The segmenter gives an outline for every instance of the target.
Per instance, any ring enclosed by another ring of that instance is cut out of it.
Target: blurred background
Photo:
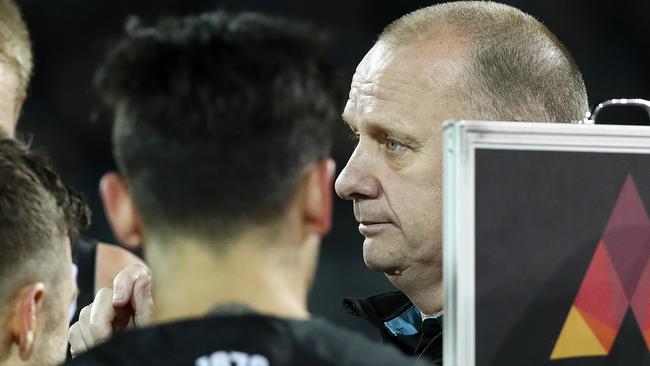
[[[97,191],[98,182],[103,173],[114,168],[110,145],[110,121],[103,114],[97,117],[98,101],[91,87],[93,71],[114,38],[120,35],[127,16],[136,15],[149,23],[161,16],[182,15],[219,9],[259,11],[312,22],[330,31],[333,41],[331,56],[343,69],[346,79],[350,80],[356,65],[371,46],[381,29],[393,20],[415,9],[437,3],[433,1],[325,0],[129,0],[95,1],[73,0],[17,0],[30,29],[34,46],[35,71],[19,129],[21,135],[33,137],[33,145],[47,151],[54,159],[67,181],[85,193],[93,209],[93,224],[85,234],[107,242],[115,242],[105,219]],[[571,51],[583,73],[592,106],[607,99],[618,97],[638,97],[650,99],[650,1],[621,0],[617,1],[528,1],[503,1],[534,16],[548,26]],[[312,311],[345,326],[360,329],[361,322],[345,314],[340,306],[341,298],[347,296],[366,296],[393,289],[383,275],[367,270],[363,264],[361,248],[362,241],[349,202],[337,199],[334,212],[334,231],[324,240],[321,261],[311,299]],[[341,123],[336,130],[337,138],[334,151],[339,170],[343,167],[353,148],[348,129]],[[639,111],[622,111],[603,115],[603,123],[647,123],[648,117]]]

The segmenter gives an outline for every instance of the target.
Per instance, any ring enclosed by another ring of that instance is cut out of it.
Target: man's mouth
[[[368,225],[381,224],[386,223],[390,223],[390,221],[380,220],[362,220],[358,222],[361,224]]]
[[[359,223],[358,230],[364,237],[375,235],[388,228],[393,223],[386,221],[374,221],[364,220]]]

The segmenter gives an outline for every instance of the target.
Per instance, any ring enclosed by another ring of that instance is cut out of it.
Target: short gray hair
[[[385,28],[379,39],[397,46],[434,38],[440,30],[450,30],[462,40],[467,39],[467,63],[463,70],[457,96],[468,103],[468,115],[460,117],[468,119],[515,121],[565,122],[583,119],[588,109],[588,100],[583,78],[575,62],[567,49],[546,27],[533,17],[511,6],[484,1],[463,1],[436,5],[420,9],[402,17]]]

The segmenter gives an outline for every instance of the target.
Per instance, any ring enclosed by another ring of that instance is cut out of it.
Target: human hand
[[[93,303],[83,308],[80,313],[78,322],[71,326],[68,335],[73,357],[105,341],[112,336],[129,327],[142,327],[151,323],[153,316],[153,301],[151,287],[151,275],[149,269],[141,264],[134,264],[127,267],[116,276],[113,283],[113,289],[103,288],[98,291]]]

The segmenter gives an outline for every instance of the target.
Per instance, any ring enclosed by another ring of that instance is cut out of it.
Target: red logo
[[[650,220],[632,177],[628,176],[620,193],[603,234],[555,345],[550,358],[553,360],[566,358],[609,355],[626,312],[631,309],[650,352]]]

